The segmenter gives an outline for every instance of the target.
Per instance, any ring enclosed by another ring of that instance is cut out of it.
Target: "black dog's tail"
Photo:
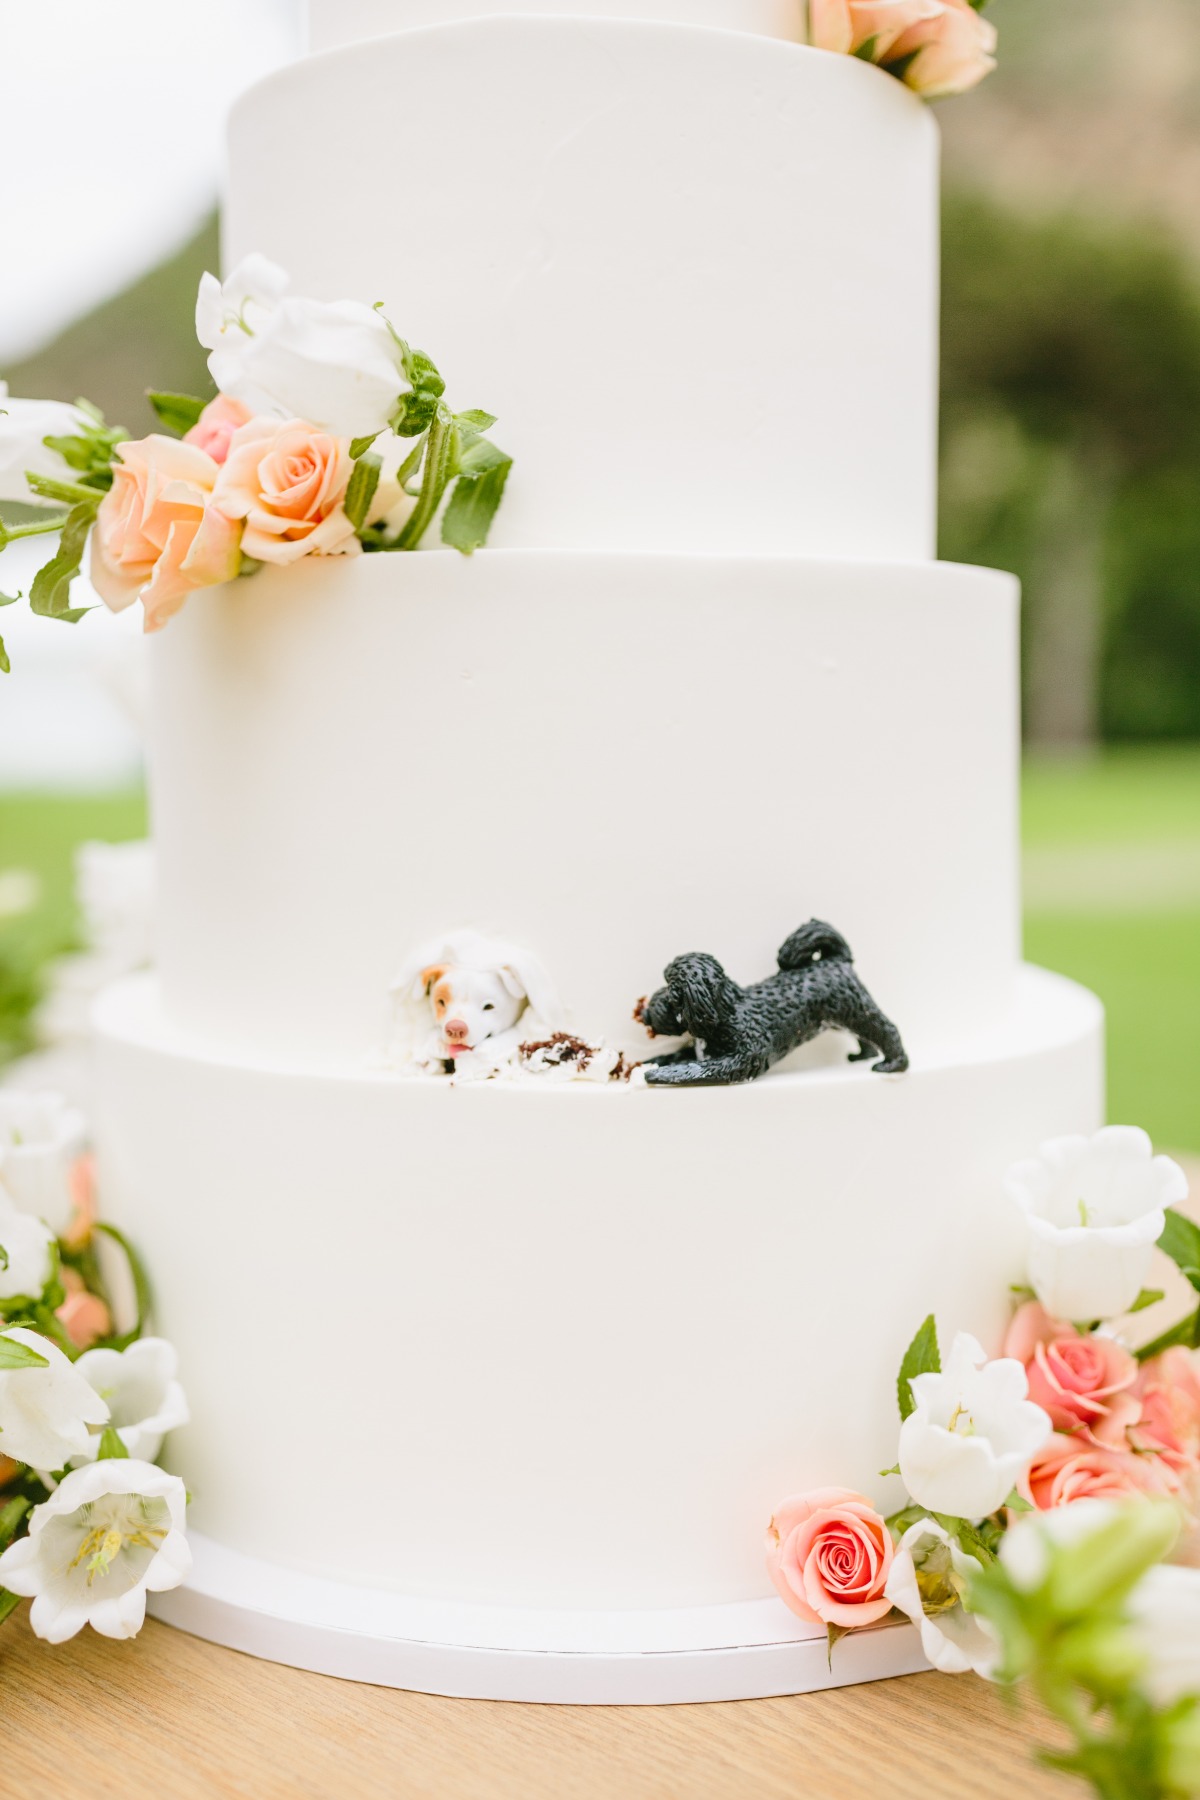
[[[802,926],[789,937],[778,952],[778,967],[785,971],[797,971],[823,961],[850,963],[854,960],[849,945],[839,932],[827,922],[814,919]]]

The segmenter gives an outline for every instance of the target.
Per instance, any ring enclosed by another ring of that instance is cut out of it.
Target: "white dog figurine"
[[[412,1024],[414,1007],[423,1024],[432,1016],[432,1027],[409,1037],[408,1059],[426,1072],[452,1072],[457,1080],[488,1079],[511,1063],[523,1039],[557,1029],[562,1023],[558,1000],[540,962],[526,951],[466,929],[449,934],[424,946],[408,963],[391,986],[400,1011]]]

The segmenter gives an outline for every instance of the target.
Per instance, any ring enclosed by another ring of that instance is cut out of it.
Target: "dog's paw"
[[[909,1060],[906,1054],[894,1058],[881,1061],[874,1065],[872,1072],[885,1075],[905,1073],[909,1067]]]

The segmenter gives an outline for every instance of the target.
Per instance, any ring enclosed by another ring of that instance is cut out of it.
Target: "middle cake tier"
[[[948,565],[495,550],[466,561],[452,552],[312,561],[201,594],[153,643],[152,795],[161,870],[159,966],[168,1018],[214,1048],[307,1070],[357,1067],[385,1044],[394,974],[426,940],[465,926],[497,934],[541,958],[581,1032],[645,1054],[647,1041],[630,1012],[674,955],[704,949],[744,983],[768,975],[781,942],[810,915],[830,920],[848,937],[864,979],[917,1057],[962,1049],[1005,1017],[1013,1002],[1019,953],[1017,584],[1004,574]]]

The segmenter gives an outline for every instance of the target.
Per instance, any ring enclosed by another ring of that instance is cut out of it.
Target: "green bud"
[[[1061,1617],[1071,1617],[1120,1602],[1146,1570],[1163,1559],[1178,1539],[1181,1515],[1171,1502],[1150,1501],[1121,1507],[1115,1518],[1077,1542],[1053,1552],[1045,1594],[1053,1612]]]

